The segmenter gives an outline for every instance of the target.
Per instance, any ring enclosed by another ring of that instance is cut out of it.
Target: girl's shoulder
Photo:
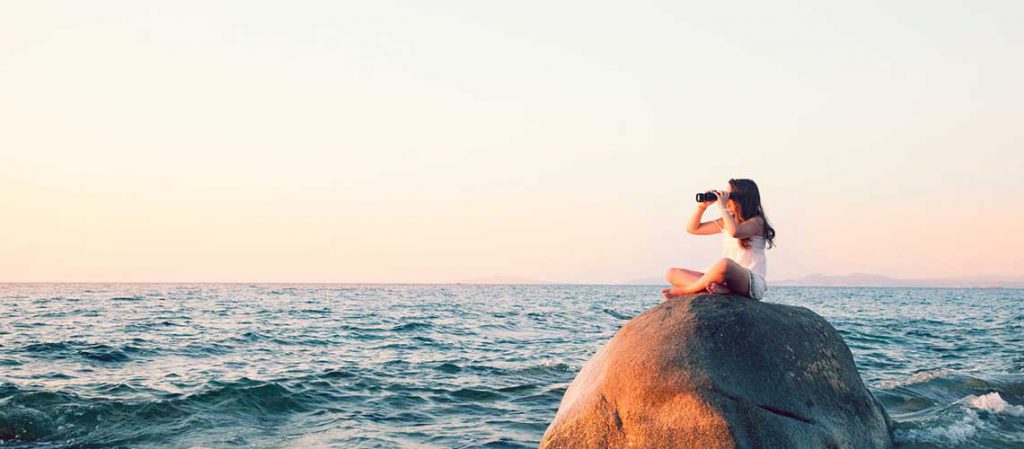
[[[759,225],[764,225],[765,221],[762,215],[757,215],[747,219],[746,222],[753,222]],[[754,237],[765,238],[763,229],[757,233]]]

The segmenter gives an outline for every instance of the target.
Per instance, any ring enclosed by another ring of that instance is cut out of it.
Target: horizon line
[[[304,282],[282,281],[258,282],[226,281],[200,281],[196,282],[184,281],[0,281],[0,285],[32,285],[55,284],[71,285],[75,284],[86,285],[118,284],[125,285],[174,285],[189,284],[212,285],[338,285],[421,286],[450,286],[454,285],[471,286],[619,286],[642,287],[660,287],[668,284],[624,283],[575,283],[569,282],[563,283],[557,282],[535,283],[490,283],[468,282],[424,282],[420,283],[370,282],[330,282],[320,281]],[[872,288],[897,289],[1001,289],[1020,290],[1024,287],[1004,286],[912,286],[890,285],[817,285],[810,284],[804,285],[781,284],[774,286],[780,288]]]

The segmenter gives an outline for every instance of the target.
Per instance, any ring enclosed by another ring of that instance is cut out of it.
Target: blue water
[[[581,365],[630,318],[659,303],[659,286],[465,286],[166,284],[0,284],[0,446],[14,448],[336,447],[497,448],[536,447],[566,388]],[[806,306],[827,318],[846,338],[865,381],[893,415],[900,448],[1024,448],[1024,290],[981,289],[772,288],[766,301]]]

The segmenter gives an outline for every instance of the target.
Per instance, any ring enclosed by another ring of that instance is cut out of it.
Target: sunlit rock
[[[542,440],[540,448],[736,448],[871,449],[892,447],[889,418],[880,403],[870,394],[859,376],[850,351],[836,330],[818,315],[805,308],[760,302],[739,296],[693,295],[666,301],[629,321],[581,370],[564,395],[559,409]]]

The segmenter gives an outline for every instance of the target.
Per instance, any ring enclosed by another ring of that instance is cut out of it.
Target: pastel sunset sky
[[[768,281],[811,274],[865,272],[900,277],[1020,276],[1024,270],[1024,1],[747,2],[498,2],[442,1],[337,2],[173,1],[9,2],[0,19],[0,281],[198,281],[451,282],[500,274],[560,282],[614,282],[661,276],[669,266],[703,269],[721,255],[721,238],[685,234],[697,191],[725,187],[729,177],[752,178],[759,184],[767,215],[778,231],[777,248],[768,251]]]

